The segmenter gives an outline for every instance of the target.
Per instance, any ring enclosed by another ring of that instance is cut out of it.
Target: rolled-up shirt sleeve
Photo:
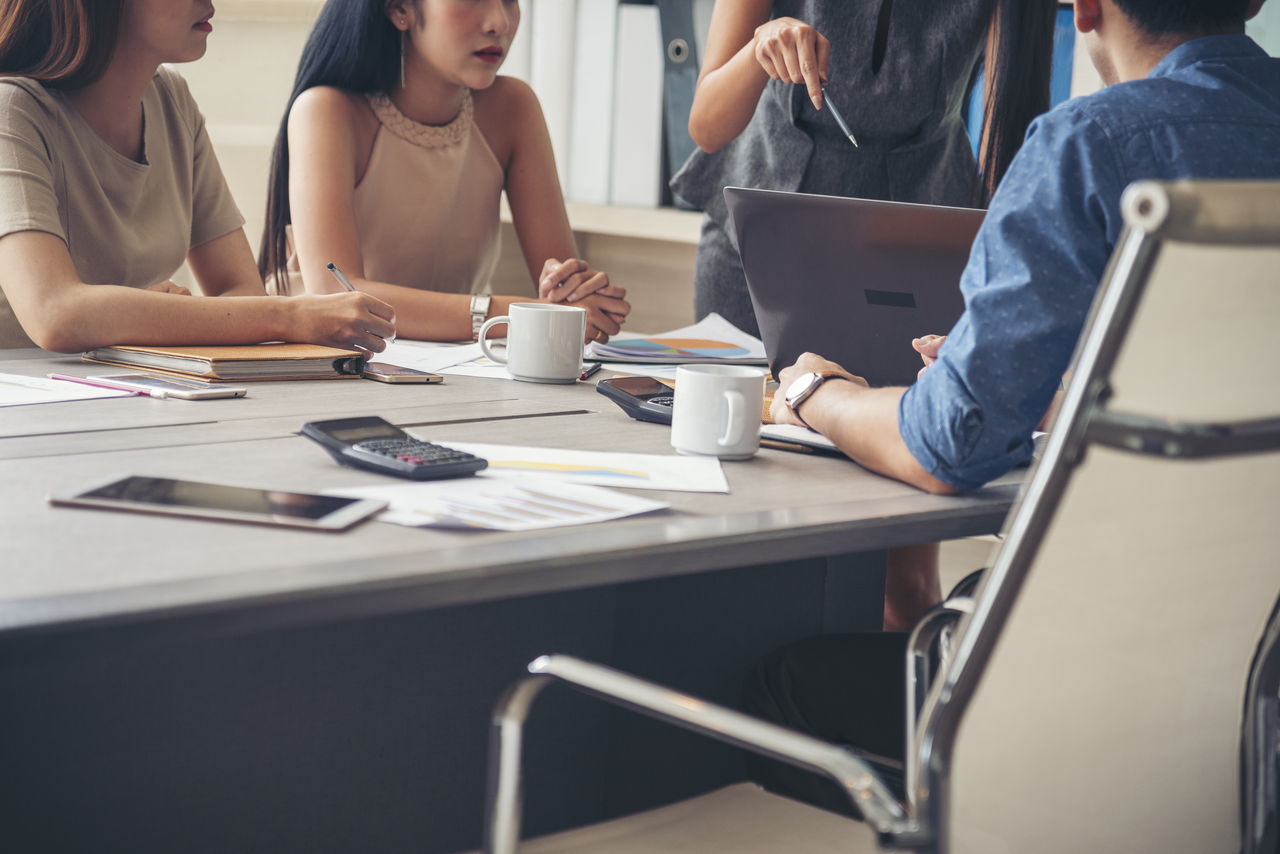
[[[934,363],[900,400],[898,416],[900,434],[914,457],[931,474],[960,491],[976,488],[1030,459],[1033,431],[1049,407],[1068,365],[1108,258],[1121,230],[1116,202],[1126,182],[1106,134],[1080,112],[1067,107],[1036,120],[1004,180],[977,237],[961,282],[966,308]]]

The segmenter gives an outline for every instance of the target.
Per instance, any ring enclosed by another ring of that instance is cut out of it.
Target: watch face
[[[796,405],[804,400],[815,386],[821,382],[821,376],[815,372],[807,372],[794,379],[787,389],[784,398],[789,406],[794,409]]]

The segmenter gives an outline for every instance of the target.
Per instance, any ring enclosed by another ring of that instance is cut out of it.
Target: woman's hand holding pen
[[[287,334],[281,336],[283,340],[305,341],[343,348],[355,348],[370,352],[381,352],[395,334],[394,311],[391,305],[366,293],[358,292],[318,295],[308,294],[277,300],[292,310],[293,316],[287,326]]]
[[[827,81],[830,44],[828,40],[809,25],[795,18],[783,17],[770,20],[757,28],[754,36],[755,54],[757,61],[770,78],[790,83],[805,85],[815,109],[821,109],[823,98],[822,88]]]

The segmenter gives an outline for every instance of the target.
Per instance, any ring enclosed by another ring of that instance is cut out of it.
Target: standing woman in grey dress
[[[699,147],[671,182],[676,194],[705,212],[695,276],[695,311],[699,320],[714,310],[745,331],[759,335],[735,244],[727,232],[722,188],[729,185],[944,205],[983,206],[1020,144],[1031,119],[1048,108],[1050,56],[1057,0],[878,0],[717,0],[689,122],[690,134]],[[985,55],[987,123],[983,133],[981,174],[973,156],[963,111],[965,98]],[[824,86],[860,144],[856,150],[823,105]]]

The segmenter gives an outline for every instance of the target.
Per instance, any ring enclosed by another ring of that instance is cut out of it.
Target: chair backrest
[[[1111,261],[1077,352],[1062,411],[1011,520],[1005,544],[976,595],[973,614],[960,625],[951,665],[933,687],[917,734],[915,803],[943,852],[1238,852],[1241,847],[1240,743],[1245,690],[1252,660],[1280,589],[1280,375],[1274,338],[1280,315],[1280,182],[1192,183],[1134,185],[1125,196],[1126,231]]]

